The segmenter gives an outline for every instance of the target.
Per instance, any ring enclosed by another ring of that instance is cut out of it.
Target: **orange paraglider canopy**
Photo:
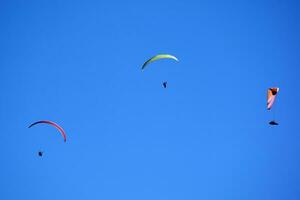
[[[268,89],[267,98],[267,108],[269,111],[272,107],[275,101],[277,93],[279,92],[279,88],[270,88]]]

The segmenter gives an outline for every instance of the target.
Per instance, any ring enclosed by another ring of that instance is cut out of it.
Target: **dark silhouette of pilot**
[[[166,88],[167,86],[167,82],[163,82],[163,87]]]
[[[275,121],[273,120],[268,123],[271,125],[280,125]]]

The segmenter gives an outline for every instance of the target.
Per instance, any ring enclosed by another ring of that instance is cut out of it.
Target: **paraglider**
[[[163,82],[163,87],[166,88],[167,86],[167,82]]]
[[[169,54],[159,54],[155,56],[154,56],[145,62],[142,67],[142,70],[144,70],[147,65],[157,60],[162,59],[172,59],[176,61],[180,61],[174,56]]]
[[[38,121],[30,125],[28,128],[32,128],[31,127],[36,125],[39,124],[48,124],[52,126],[53,126],[58,129],[62,136],[63,136],[64,142],[66,142],[66,134],[64,130],[57,124],[51,121],[47,120],[40,120],[42,121]]]
[[[38,154],[41,158],[43,156],[43,152],[41,151],[39,151]]]
[[[175,56],[168,54],[159,54],[157,55],[152,57],[144,63],[141,69],[142,69],[142,71],[151,63],[157,60],[162,59],[170,59],[174,60],[178,62],[179,61]],[[163,84],[162,84],[164,88],[167,88],[167,82],[165,82],[167,81],[163,82]]]
[[[279,91],[279,88],[277,87],[273,88],[269,88],[267,92],[267,109],[270,110],[271,110],[271,109],[273,106],[275,102],[276,97]],[[271,125],[280,125],[274,120],[273,120],[268,123]]]

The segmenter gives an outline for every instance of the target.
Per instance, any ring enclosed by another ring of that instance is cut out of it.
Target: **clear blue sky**
[[[300,49],[299,1],[255,0],[243,1],[199,0],[189,1],[93,1],[59,0],[39,1],[17,1],[1,0],[0,5],[0,119],[1,123],[0,144],[0,199],[7,200],[101,199],[110,200],[237,200],[298,200],[300,196],[300,155],[299,101]],[[68,138],[67,144],[53,127],[40,125],[28,130],[28,124],[41,119],[53,120],[65,128]],[[181,61],[163,60],[153,63],[142,73],[140,69],[144,61],[158,53],[171,53]],[[266,111],[266,88],[276,86],[281,89],[273,111]],[[281,124],[276,127],[270,127],[267,122],[274,118]],[[169,86],[166,90],[160,85],[167,79]],[[45,152],[42,158],[36,156],[39,149]]]

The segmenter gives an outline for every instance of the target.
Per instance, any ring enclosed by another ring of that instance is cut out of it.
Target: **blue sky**
[[[300,97],[297,91],[299,84],[300,20],[299,1],[217,1],[103,1],[4,1],[0,2],[0,87],[1,91],[0,106],[1,133],[0,138],[0,199],[51,200],[55,199],[156,200],[176,199],[237,200],[296,200],[300,198],[300,184],[299,105],[297,101]],[[40,125],[28,130],[28,124],[41,119],[53,120],[65,128],[68,138],[67,143],[63,143],[63,139],[53,127]],[[157,53],[171,53],[181,61],[163,60],[153,63],[142,73],[140,69],[144,61]],[[266,111],[266,88],[280,86],[280,92],[272,112]],[[269,127],[268,122],[274,118],[281,124],[276,127]],[[39,150],[45,151],[42,159],[36,155]],[[160,84],[168,80],[168,88],[164,89]]]

